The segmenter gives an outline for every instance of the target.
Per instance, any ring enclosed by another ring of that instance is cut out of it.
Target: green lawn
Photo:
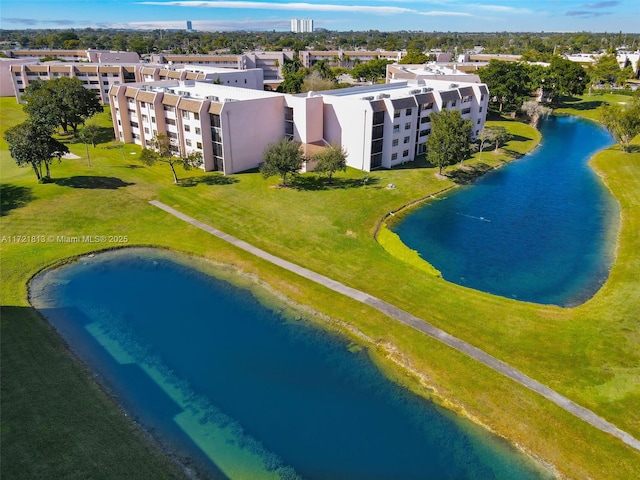
[[[147,204],[155,198],[189,215],[277,255],[386,300],[483,349],[588,408],[635,436],[640,437],[640,330],[638,323],[640,263],[640,153],[622,154],[616,147],[596,155],[593,164],[621,205],[623,215],[616,264],[607,283],[593,299],[578,308],[568,309],[517,302],[454,285],[389,254],[372,237],[382,216],[415,200],[452,187],[453,181],[435,177],[436,170],[425,166],[374,172],[365,180],[363,173],[351,169],[337,176],[332,186],[305,174],[293,189],[275,189],[278,179],[263,180],[257,172],[229,176],[179,171],[183,185],[174,187],[168,166],[143,167],[137,159],[139,148],[128,144],[123,152],[117,149],[89,148],[93,167],[87,167],[84,144],[70,144],[71,150],[82,158],[53,165],[54,184],[38,185],[31,170],[17,168],[1,143],[2,235],[127,235],[130,245],[158,245],[236,266],[244,272],[255,274],[275,291],[334,319],[333,328],[359,330],[367,339],[372,355],[387,373],[413,389],[471,417],[573,478],[640,478],[640,454],[516,384],[443,345],[389,319],[377,312],[239,251]],[[72,357],[44,321],[28,307],[26,283],[41,268],[96,249],[96,245],[15,242],[0,243],[2,275],[2,474],[8,478],[129,478],[114,469],[159,471],[167,465],[154,453]],[[533,148],[539,140],[538,132],[519,122],[500,120],[516,137],[498,153],[484,151],[481,158],[464,162],[481,169],[497,166]],[[2,130],[16,122],[22,113],[13,99],[0,99]],[[51,476],[44,474],[59,456],[65,459]],[[99,120],[107,128],[110,120],[105,112]]]

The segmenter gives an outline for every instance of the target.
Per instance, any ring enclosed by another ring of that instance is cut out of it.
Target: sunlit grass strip
[[[380,228],[377,235],[377,240],[384,249],[392,255],[404,262],[415,267],[420,270],[437,277],[442,277],[441,272],[434,267],[428,262],[423,259],[416,250],[411,249],[404,244],[398,235],[390,230],[384,222]]]

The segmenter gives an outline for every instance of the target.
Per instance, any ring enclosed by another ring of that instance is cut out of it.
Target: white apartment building
[[[314,28],[312,19],[291,19],[291,32],[297,33],[313,32]]]
[[[29,84],[38,79],[44,81],[63,76],[79,78],[86,88],[97,92],[102,103],[109,104],[109,91],[111,86],[139,82],[150,82],[162,80],[193,80],[206,81],[252,89],[262,90],[264,86],[263,70],[258,68],[240,70],[213,67],[205,65],[178,66],[138,64],[119,64],[113,65],[104,64],[24,63],[29,60],[22,60],[21,63],[15,63],[4,69],[4,62],[0,63],[3,96],[15,95],[18,102],[22,103],[22,95]]]
[[[187,154],[194,151],[202,151],[205,171],[216,170],[231,174],[258,167],[268,144],[287,137],[300,141],[307,152],[332,143],[342,144],[347,153],[347,165],[365,171],[391,167],[415,160],[416,156],[426,153],[426,141],[430,132],[430,114],[447,109],[457,109],[474,124],[474,136],[483,128],[489,99],[486,85],[477,83],[455,83],[439,80],[422,80],[294,95],[239,88],[190,80],[167,80],[158,82],[113,86],[109,93],[112,116],[116,137],[122,141],[147,146],[154,135],[162,133],[169,137],[177,154]]]
[[[76,77],[81,80],[85,88],[96,91],[102,103],[108,103],[109,88],[114,85],[134,82],[141,79],[138,75],[139,66],[135,64],[116,64],[112,65],[104,64],[78,63],[52,63],[17,64],[11,65],[7,72],[3,72],[2,82],[13,86],[13,92],[18,102],[22,103],[22,95],[27,87],[35,80],[47,81],[57,77]]]

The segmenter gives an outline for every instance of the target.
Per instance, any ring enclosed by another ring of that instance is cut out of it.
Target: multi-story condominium
[[[386,68],[386,82],[389,83],[399,80],[444,80],[454,82],[467,82],[480,83],[479,75],[466,73],[465,71],[460,70],[456,64],[447,64],[432,62],[418,65],[404,64],[389,64]]]
[[[47,57],[53,57],[65,62],[115,63],[138,63],[140,59],[139,55],[135,52],[100,50],[88,49],[90,50],[69,50],[57,49],[41,50],[38,49],[34,50],[5,50],[2,52],[10,58],[33,59],[37,60]]]
[[[178,80],[196,80],[213,82],[245,88],[262,90],[264,87],[263,70],[256,68],[241,70],[218,68],[206,66],[177,66],[138,64],[121,65],[62,63],[41,63],[30,64],[12,64],[7,72],[3,71],[2,82],[13,85],[13,91],[7,95],[15,95],[19,103],[26,87],[36,79],[45,80],[63,76],[79,78],[88,89],[94,90],[98,93],[102,103],[109,104],[109,90],[111,86],[144,81],[153,81],[173,79]]]
[[[377,58],[389,60],[394,62],[398,62],[406,55],[406,51],[384,51],[380,50],[372,51],[353,51],[333,50],[329,51],[309,50],[299,51],[298,57],[303,66],[309,68],[319,61],[325,60],[332,66],[339,66],[347,68],[351,68],[358,63],[364,63]]]
[[[152,54],[149,61],[154,64],[195,65],[201,65],[242,70],[257,68],[262,69],[264,78],[265,85],[274,84],[279,84],[283,80],[282,67],[287,60],[293,60],[295,52],[291,51],[270,52],[262,51],[257,51],[234,55],[229,54],[225,55],[209,54],[199,55],[161,54]]]
[[[58,77],[78,77],[87,88],[96,91],[103,103],[108,103],[108,94],[111,86],[141,80],[138,74],[139,64],[119,64],[114,65],[81,63],[37,63],[35,64],[15,64],[10,66],[8,79],[6,81],[3,74],[3,81],[11,82],[17,100],[20,102],[25,89],[35,80],[48,80]]]
[[[291,19],[291,32],[296,33],[301,33],[312,32],[314,31],[313,20],[311,19]]]
[[[474,136],[484,127],[488,102],[488,91],[484,83],[455,83],[439,80],[422,80],[293,95],[239,88],[190,80],[168,80],[157,82],[112,86],[109,93],[112,116],[116,137],[124,142],[147,146],[156,134],[168,135],[177,154],[187,154],[194,151],[202,152],[205,171],[217,170],[230,174],[258,167],[268,144],[286,137],[300,141],[307,152],[334,143],[342,145],[347,153],[347,165],[365,171],[392,167],[412,160],[426,152],[426,141],[430,133],[430,114],[447,109],[457,109],[474,124]]]
[[[228,68],[213,67],[206,65],[171,66],[145,65],[139,69],[139,76],[143,82],[151,82],[163,80],[195,80],[258,90],[264,90],[263,70],[258,68],[245,69],[241,70]]]

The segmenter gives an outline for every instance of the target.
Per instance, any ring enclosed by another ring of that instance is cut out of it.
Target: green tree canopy
[[[366,62],[355,65],[351,71],[351,77],[363,79],[375,83],[377,80],[386,76],[386,66],[394,62],[384,59],[377,58]]]
[[[104,110],[95,91],[84,88],[81,80],[75,77],[58,77],[45,82],[37,80],[27,87],[22,98],[27,103],[24,107],[25,112],[33,118],[46,123],[55,127],[61,126],[65,132],[71,127],[75,133],[79,125],[95,114]]]
[[[402,64],[423,64],[429,61],[430,57],[419,50],[415,49],[408,49],[406,55],[397,63]]]
[[[531,79],[528,69],[524,64],[494,60],[491,60],[487,66],[479,70],[478,73],[483,83],[487,84],[493,103],[497,104],[500,112],[505,108],[514,110],[518,108],[529,95],[532,88]]]
[[[264,178],[279,175],[282,179],[282,185],[286,186],[287,175],[296,175],[302,167],[303,157],[299,142],[285,138],[273,143],[270,143],[265,150],[263,158],[264,162],[260,169]]]
[[[471,153],[471,138],[473,126],[471,120],[461,118],[460,110],[446,110],[431,115],[431,133],[427,140],[427,159],[431,164],[439,167],[439,173],[441,174],[444,167],[460,162],[469,157]]]
[[[620,146],[624,152],[631,152],[631,141],[640,133],[640,96],[636,94],[627,105],[614,104],[610,105],[604,105],[600,107],[600,118],[605,126]]]
[[[143,149],[140,156],[140,160],[147,165],[152,165],[159,162],[169,165],[173,176],[174,184],[180,183],[175,169],[176,164],[182,165],[185,170],[201,166],[203,162],[202,153],[198,151],[192,152],[183,156],[178,156],[174,155],[175,148],[171,143],[170,138],[164,134],[158,134],[150,140],[150,149]]]
[[[554,56],[551,61],[548,71],[548,75],[544,82],[545,88],[552,93],[553,96],[559,98],[570,95],[579,95],[583,93],[585,88],[588,83],[588,76],[586,70],[579,64],[558,56]]]
[[[9,145],[9,150],[12,157],[19,166],[30,165],[33,169],[36,176],[39,181],[50,178],[50,165],[56,157],[59,161],[63,155],[69,152],[68,147],[55,139],[51,136],[51,130],[45,126],[28,120],[27,121],[10,128],[5,131],[4,137]],[[45,172],[43,174],[43,164],[45,168]]]
[[[315,171],[321,174],[326,174],[330,184],[332,181],[332,176],[338,171],[346,171],[346,159],[347,153],[341,145],[337,144],[331,144],[330,146],[314,156],[314,158],[317,162],[315,167]]]

